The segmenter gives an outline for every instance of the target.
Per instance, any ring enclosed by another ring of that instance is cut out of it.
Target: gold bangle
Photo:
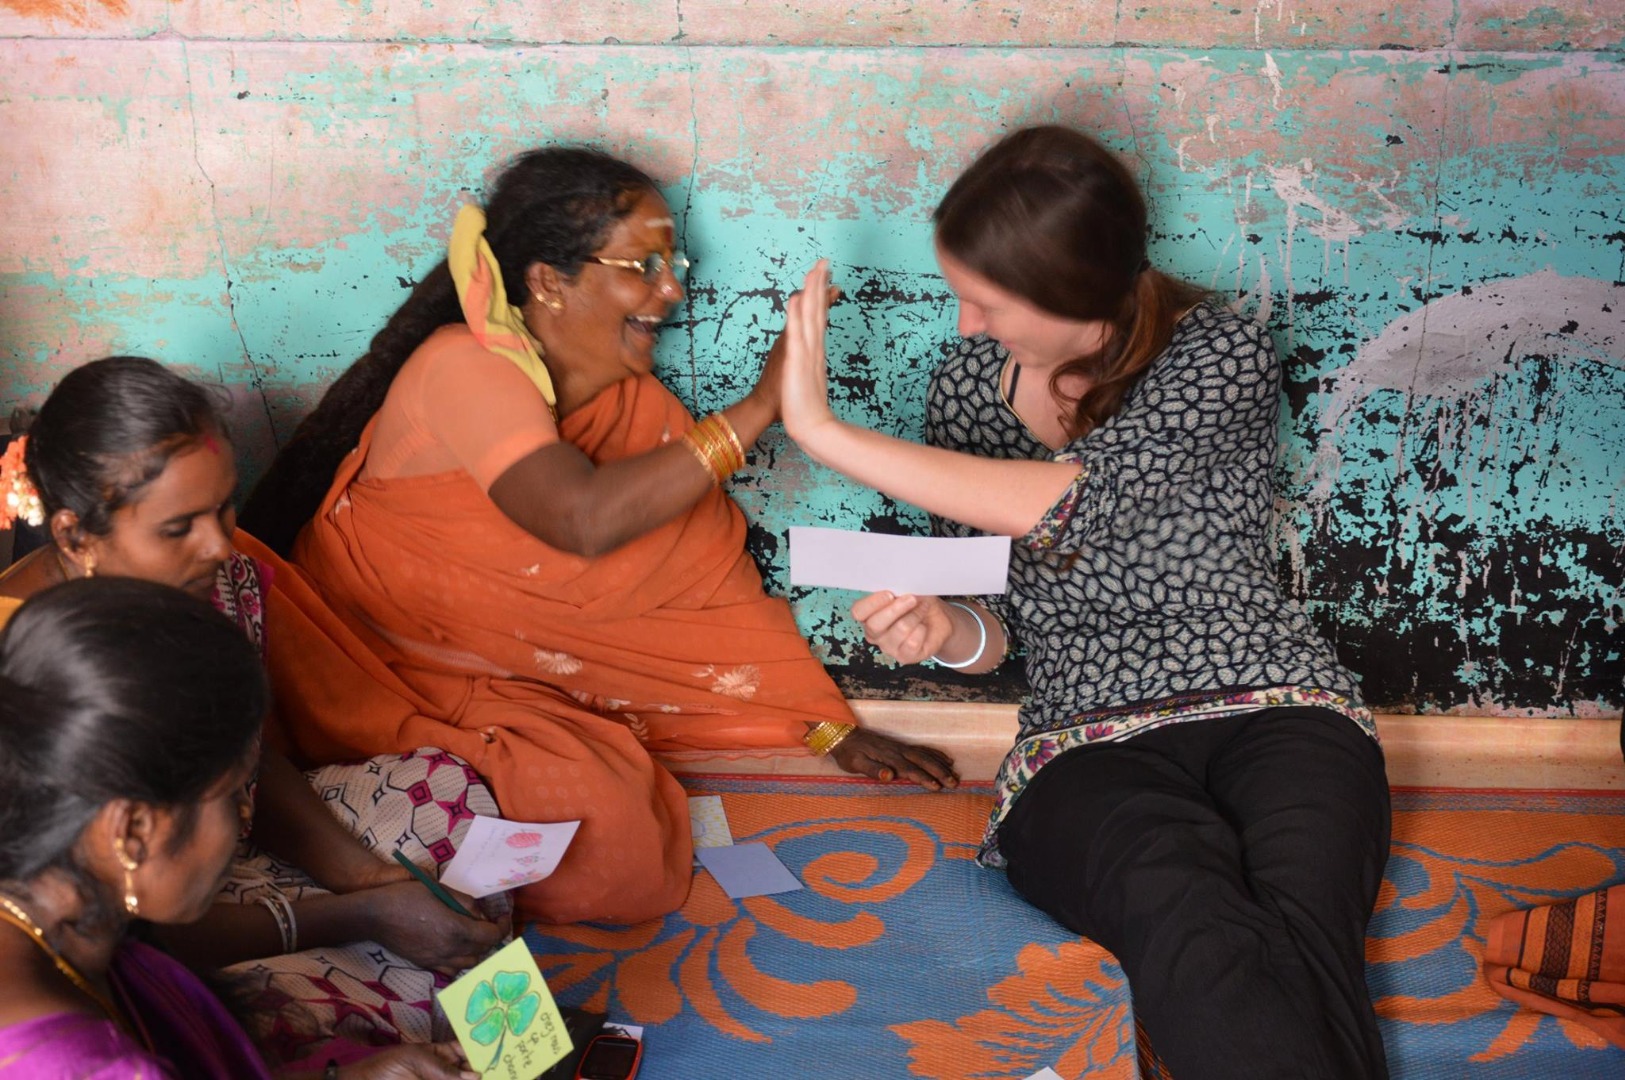
[[[744,456],[736,434],[727,419],[719,413],[713,413],[700,423],[697,428],[713,458],[728,475],[744,466]]]
[[[685,443],[710,475],[713,486],[718,486],[728,475],[718,460],[707,432],[697,425],[682,437]]]
[[[713,415],[721,432],[724,436],[731,451],[735,463],[734,472],[745,466],[745,453],[737,433],[730,422],[722,414],[718,413]]]
[[[702,445],[714,472],[720,481],[732,473],[733,468],[725,447],[720,437],[708,420],[699,430],[697,436]]]
[[[684,435],[681,441],[692,454],[710,478],[712,487],[718,486],[720,482],[715,468],[706,453],[695,439],[691,437],[692,432]]]
[[[813,726],[804,737],[804,742],[817,756],[827,756],[857,728],[855,724],[826,721]]]

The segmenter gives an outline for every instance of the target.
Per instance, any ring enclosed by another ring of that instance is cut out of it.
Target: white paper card
[[[579,821],[543,824],[515,822],[479,815],[474,819],[456,853],[443,869],[440,880],[442,884],[478,898],[545,879],[553,873],[580,825]]]
[[[689,803],[692,841],[695,848],[732,846],[733,840],[720,795],[690,796]]]
[[[1061,1076],[1049,1067],[1045,1067],[1028,1077],[1027,1080],[1064,1080]]]
[[[790,581],[792,585],[849,589],[868,593],[882,591],[919,595],[1001,595],[1006,591],[1011,541],[1009,537],[944,538],[894,535],[813,527],[790,527]]]

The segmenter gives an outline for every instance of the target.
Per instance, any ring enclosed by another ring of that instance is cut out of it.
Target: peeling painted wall
[[[1569,0],[1533,8],[1503,0],[1173,1],[1139,8],[1084,0],[755,3],[718,0],[605,0],[590,4],[393,0],[0,0],[0,407],[36,399],[71,365],[111,351],[149,353],[226,387],[250,477],[439,254],[456,207],[506,155],[549,139],[589,140],[631,157],[663,180],[695,266],[685,321],[661,342],[662,375],[697,412],[725,404],[747,388],[802,267],[826,254],[855,303],[840,308],[833,334],[834,393],[845,416],[910,437],[921,431],[925,379],[952,334],[953,307],[930,257],[928,212],[974,151],[1013,124],[1060,119],[1089,127],[1132,159],[1154,202],[1157,261],[1221,292],[1271,326],[1287,368],[1278,534],[1282,574],[1382,706],[1429,711],[1593,715],[1618,712],[1625,673],[1625,520],[1625,1]],[[754,522],[752,545],[779,588],[785,527],[796,522],[913,529],[917,514],[839,481],[774,435],[733,489]],[[847,682],[895,686],[842,615],[847,595],[794,594],[802,625]]]

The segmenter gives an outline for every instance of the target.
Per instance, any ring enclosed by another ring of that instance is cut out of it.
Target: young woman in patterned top
[[[935,214],[937,260],[958,301],[961,341],[930,382],[926,447],[839,422],[827,405],[824,334],[827,268],[820,262],[789,306],[783,416],[788,432],[812,458],[931,514],[936,533],[1015,537],[1006,594],[957,600],[875,593],[853,605],[868,640],[894,659],[985,673],[1019,644],[1031,686],[1016,745],[1002,766],[981,861],[1002,868],[1028,901],[1116,954],[1130,981],[1136,1014],[1163,1065],[1176,1077],[1386,1077],[1385,1055],[1364,979],[1364,934],[1387,856],[1390,808],[1382,755],[1355,681],[1298,606],[1281,595],[1268,538],[1281,372],[1267,331],[1148,264],[1144,199],[1124,165],[1089,137],[1063,127],[1016,131],[985,152],[951,188]]]

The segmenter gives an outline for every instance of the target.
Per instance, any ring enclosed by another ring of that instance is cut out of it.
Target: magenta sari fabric
[[[122,1005],[151,1042],[151,1052],[111,1020],[80,1014],[54,1014],[0,1029],[0,1080],[269,1080],[269,1073],[242,1029],[202,982],[176,961],[145,944],[127,942],[115,957],[111,980]]]

